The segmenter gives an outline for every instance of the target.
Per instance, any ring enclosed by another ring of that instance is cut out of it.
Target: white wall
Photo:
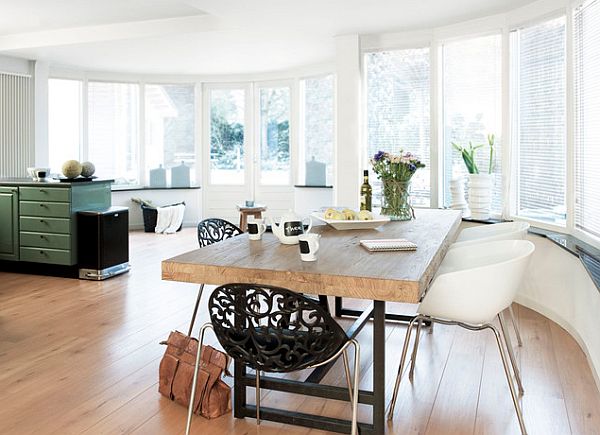
[[[24,59],[0,55],[0,71],[5,72],[20,74],[32,74],[32,62],[28,60]]]
[[[600,316],[600,291],[595,285],[579,258],[565,250],[546,238],[530,234],[528,238],[537,246],[530,267],[530,272],[527,276],[517,296],[517,302],[544,315],[558,324],[566,330],[575,338],[586,354],[598,387],[600,390],[600,337],[598,320]]]
[[[140,198],[151,201],[158,206],[166,205],[183,201],[187,204],[184,216],[183,225],[187,227],[191,227],[196,226],[201,219],[202,213],[202,196],[201,189],[186,189],[156,190],[147,189],[135,191],[112,191],[112,206],[123,206],[129,208],[129,227],[136,230],[143,229],[143,221],[141,209],[139,205],[131,201],[132,197]]]

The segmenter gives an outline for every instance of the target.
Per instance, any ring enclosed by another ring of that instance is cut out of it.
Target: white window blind
[[[97,176],[115,178],[115,184],[139,184],[139,86],[135,84],[98,82],[88,82],[88,159],[95,164]]]
[[[415,173],[412,180],[412,204],[428,207],[430,203],[430,65],[429,48],[423,48],[367,53],[365,60],[367,80],[367,150],[370,157],[380,150],[397,154],[401,149],[417,155],[426,166]],[[372,180],[376,197],[380,183]]]
[[[314,167],[320,168],[325,164],[325,179],[324,184],[329,185],[333,182],[333,159],[335,131],[334,106],[334,94],[335,80],[333,75],[318,77],[308,78],[301,81],[302,97],[302,107],[303,127],[301,137],[301,141],[304,157],[300,165],[306,165],[306,170],[302,166],[300,172],[305,174],[305,183],[320,182],[320,173],[315,174],[315,170],[306,176],[307,171]],[[322,165],[315,165],[315,161]]]
[[[61,173],[63,163],[70,159],[81,160],[80,152],[82,147],[82,82],[78,80],[56,79],[48,79],[48,121],[49,135],[48,139],[49,149],[49,163],[52,173]]]
[[[500,34],[446,43],[443,47],[443,94],[444,180],[444,205],[451,206],[450,182],[453,177],[465,176],[467,171],[460,153],[452,148],[452,141],[466,147],[470,140],[474,144],[484,144],[484,147],[476,151],[476,162],[480,173],[489,173],[489,151],[487,134],[495,134],[495,157],[493,161],[493,177],[494,183],[492,201],[492,213],[498,215],[502,214],[502,188],[501,145],[500,136],[502,127],[501,106],[502,102],[501,93],[502,65],[501,58],[502,48]]]
[[[566,174],[566,90],[565,18],[562,17],[511,32],[513,74],[512,79],[512,96],[514,101],[512,127],[514,133],[515,157],[514,163],[517,171],[517,212],[519,216],[565,226],[566,217],[565,184]]]
[[[584,4],[575,10],[574,19],[574,56],[575,60],[574,71],[575,106],[575,144],[576,190],[575,222],[576,227],[595,236],[600,238],[600,31],[600,1],[596,0]]]

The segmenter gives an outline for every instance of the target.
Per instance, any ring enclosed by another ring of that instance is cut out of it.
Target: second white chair
[[[451,325],[457,325],[470,330],[479,331],[489,329],[493,331],[498,347],[522,434],[526,434],[526,429],[516,390],[513,384],[509,362],[512,367],[520,390],[522,390],[519,372],[512,350],[509,337],[501,313],[512,303],[535,248],[532,242],[522,240],[498,241],[451,249],[444,260],[455,266],[453,271],[438,274],[417,309],[417,316],[409,323],[403,348],[398,373],[388,414],[388,419],[392,419],[408,351],[409,344],[413,328],[417,325],[417,333],[411,361],[411,373],[415,365],[421,323],[428,321]],[[495,317],[499,320],[501,333],[492,323]],[[509,357],[506,356],[502,338],[506,341]]]

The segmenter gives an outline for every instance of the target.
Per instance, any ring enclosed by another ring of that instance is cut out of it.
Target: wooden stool
[[[236,206],[240,214],[239,228],[246,233],[247,229],[247,224],[248,216],[253,216],[258,219],[262,218],[262,212],[266,211],[267,207],[263,205],[256,204],[252,207],[248,207],[244,205],[239,204]]]

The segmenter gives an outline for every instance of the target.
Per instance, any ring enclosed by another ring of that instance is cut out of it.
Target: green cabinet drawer
[[[33,232],[26,232],[20,231],[20,247],[27,247],[50,248],[69,250],[71,246],[70,243],[70,235]]]
[[[63,202],[70,202],[70,188],[27,187],[20,187],[19,190],[21,200],[32,201],[40,201]]]
[[[70,203],[50,202],[24,201],[20,201],[20,215],[23,216],[57,217],[61,217],[70,218]]]
[[[20,260],[23,261],[45,263],[50,264],[67,265],[71,265],[71,252],[67,250],[40,248],[20,247]]]
[[[60,218],[29,217],[26,216],[20,216],[20,231],[51,233],[70,234],[71,227],[70,223],[70,219]]]

